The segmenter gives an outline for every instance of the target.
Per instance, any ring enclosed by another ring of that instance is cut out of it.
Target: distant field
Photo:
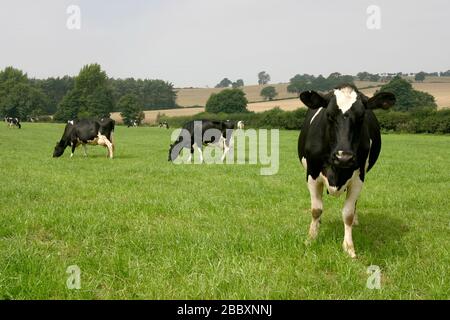
[[[287,93],[287,84],[276,84],[279,99],[291,98],[291,99],[271,101],[263,101],[259,94],[263,86],[248,86],[244,87],[244,91],[247,95],[247,99],[249,100],[248,109],[255,112],[261,112],[269,110],[275,107],[279,107],[284,110],[291,111],[304,106],[295,94]],[[435,97],[439,108],[446,108],[450,107],[450,77],[436,78],[431,77],[423,83],[413,83],[413,87],[418,90],[427,92],[431,94]],[[204,106],[207,100],[212,93],[219,92],[224,89],[198,88],[196,89],[178,89],[178,98],[177,103],[184,107],[197,105]],[[194,115],[205,110],[202,106],[197,108],[172,109],[153,111],[145,111],[145,123],[155,123],[158,113],[168,116],[185,116]],[[379,82],[355,81],[355,85],[359,88],[374,87],[360,90],[369,96],[373,95],[376,90],[383,84]],[[113,113],[111,117],[120,122],[121,120],[119,113]]]
[[[413,87],[417,90],[427,92],[434,96],[437,104],[439,108],[450,108],[450,82],[441,82],[437,83],[425,82],[423,83],[413,83]],[[361,91],[370,96],[378,89],[376,88],[366,89]]]
[[[217,93],[224,89],[210,88],[195,88],[191,89],[177,89],[178,98],[177,100],[177,104],[184,107],[199,106],[205,106],[208,99],[212,93]],[[263,99],[260,95],[261,90],[266,86],[250,85],[243,88],[247,98],[250,103],[263,101]],[[298,96],[292,93],[288,93],[287,90],[288,83],[284,83],[280,84],[270,84],[270,86],[274,86],[278,94],[277,99],[295,98]],[[355,84],[359,87],[375,86],[379,86],[381,84],[378,82],[367,82],[355,81]]]
[[[280,169],[275,176],[260,176],[260,165],[175,165],[167,161],[171,130],[144,127],[138,128],[117,127],[116,132],[116,159],[107,160],[105,148],[88,146],[89,157],[85,158],[79,149],[71,160],[68,151],[59,160],[51,157],[54,144],[61,136],[64,126],[59,124],[24,124],[21,130],[0,126],[0,285],[0,299],[450,299],[450,211],[449,180],[450,136],[384,135],[382,152],[378,163],[368,175],[358,205],[360,225],[352,229],[358,258],[351,260],[341,249],[344,230],[341,214],[343,200],[324,195],[324,212],[319,239],[309,247],[305,242],[311,217],[309,196],[305,182],[305,174],[297,157],[297,131],[280,131]],[[81,271],[81,290],[67,290],[67,267],[77,265]],[[366,285],[368,279],[367,268],[375,264],[381,268],[381,290],[369,290]]]
[[[178,95],[177,104],[184,107],[197,106],[205,106],[207,101],[212,93],[218,93],[224,89],[210,88],[194,88],[192,89],[177,89]],[[260,96],[260,91],[266,86],[251,85],[249,86],[245,86],[243,89],[249,102],[260,101],[264,99]],[[277,98],[281,99],[288,98],[293,98],[297,96],[287,92],[287,88],[288,84],[284,83],[285,84],[270,84],[270,86],[274,86],[277,90],[278,94]]]

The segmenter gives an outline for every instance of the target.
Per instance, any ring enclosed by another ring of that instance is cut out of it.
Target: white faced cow
[[[395,104],[395,96],[390,93],[378,93],[370,99],[361,93],[352,85],[343,85],[328,94],[322,94],[312,91],[303,92],[300,96],[301,101],[309,108],[298,140],[298,156],[307,172],[306,176],[311,199],[312,220],[309,231],[310,238],[315,239],[318,235],[320,219],[323,209],[322,197],[324,184],[328,193],[336,197],[347,191],[346,199],[342,213],[345,231],[343,248],[352,258],[356,257],[352,236],[352,225],[357,224],[356,209],[356,202],[361,191],[366,173],[373,167],[379,155],[381,148],[381,136],[378,122],[372,110],[377,108],[388,109]]]

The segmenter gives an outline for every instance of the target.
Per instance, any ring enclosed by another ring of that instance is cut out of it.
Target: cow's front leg
[[[200,163],[203,163],[204,162],[202,149],[202,145],[198,146],[200,145],[197,145],[197,151],[198,149],[200,159]]]
[[[308,179],[308,188],[310,193],[311,201],[311,207],[312,221],[310,225],[309,232],[309,237],[312,239],[316,239],[318,235],[319,231],[320,221],[323,209],[323,203],[322,199],[323,189],[323,182],[319,179],[321,178],[313,179],[309,174]]]
[[[232,145],[231,142],[232,144],[231,140],[228,140],[227,142],[226,138],[223,142],[223,155],[221,159],[222,163],[224,161],[227,155],[231,149]]]
[[[77,143],[76,142],[72,142],[72,145],[70,158],[72,158],[74,154],[75,150],[77,146]]]
[[[343,247],[344,251],[348,253],[352,258],[356,258],[356,255],[353,242],[352,235],[352,227],[355,223],[356,211],[356,203],[362,188],[363,182],[356,176],[351,183],[348,188],[347,195],[342,213],[343,213],[344,228],[345,232],[344,236]]]

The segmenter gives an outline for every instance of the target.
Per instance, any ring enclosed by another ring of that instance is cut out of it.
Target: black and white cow
[[[235,121],[228,121],[194,120],[188,122],[184,125],[180,134],[175,142],[170,145],[168,161],[174,161],[178,156],[183,148],[189,148],[191,153],[187,162],[190,162],[194,153],[194,147],[195,145],[200,154],[200,161],[203,162],[202,149],[202,145],[215,145],[223,150],[222,162],[224,160],[231,147],[232,132],[236,124]],[[215,132],[220,132],[219,137],[213,133]]]
[[[5,116],[5,121],[11,129],[12,126],[17,126],[20,130],[21,128],[20,120],[18,118],[6,117]]]
[[[167,121],[163,121],[165,122],[159,122],[159,126],[160,128],[164,128],[169,129],[169,125]]]
[[[311,200],[312,221],[309,230],[310,239],[315,239],[318,235],[320,219],[323,211],[322,193],[324,185],[330,195],[337,196],[343,193],[347,193],[343,211],[343,217],[345,232],[343,244],[343,248],[352,258],[356,257],[352,236],[352,226],[357,224],[356,203],[362,188],[366,173],[373,167],[379,155],[381,148],[381,136],[378,122],[372,109],[387,109],[395,105],[396,97],[391,93],[378,93],[370,99],[356,89],[353,85],[345,84],[326,94],[322,94],[312,91],[301,92],[300,99],[309,109],[298,140],[298,156],[306,170],[306,177]]]
[[[139,124],[138,120],[131,120],[128,124],[127,128],[128,126],[128,128],[133,127],[138,127]]]
[[[73,157],[74,151],[80,144],[83,145],[85,157],[87,156],[86,149],[86,144],[105,146],[108,150],[108,157],[113,159],[114,145],[114,135],[115,121],[109,118],[103,118],[99,120],[90,120],[86,119],[80,120],[72,120],[67,123],[61,140],[57,143],[54,150],[53,157],[60,157],[68,146],[72,147],[71,157]]]

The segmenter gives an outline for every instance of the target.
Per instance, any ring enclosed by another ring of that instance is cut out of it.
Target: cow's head
[[[56,143],[56,145],[54,149],[53,156],[54,158],[62,156],[67,146],[64,142],[64,141],[60,140],[62,141]]]
[[[361,93],[352,85],[345,84],[326,94],[322,94],[312,91],[306,91],[300,94],[301,101],[310,109],[314,109],[325,108],[320,112],[325,112],[326,116],[325,132],[330,148],[330,160],[331,164],[337,167],[348,168],[354,166],[357,161],[356,157],[358,147],[361,141],[361,131],[366,120],[366,110],[380,109],[388,109],[394,105],[396,100],[394,94],[385,92],[377,93],[371,99]]]

